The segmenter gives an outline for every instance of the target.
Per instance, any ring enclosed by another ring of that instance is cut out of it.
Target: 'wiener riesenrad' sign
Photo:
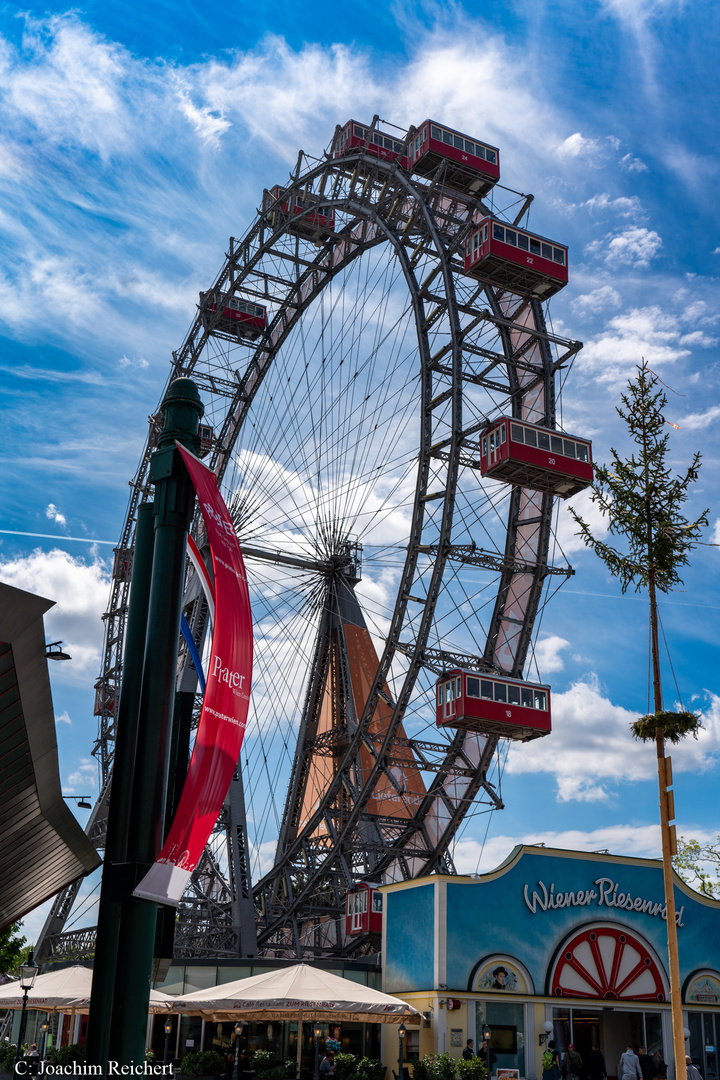
[[[532,914],[571,907],[593,906],[637,912],[666,920],[667,914],[664,902],[634,896],[629,892],[621,891],[619,883],[608,877],[602,877],[595,880],[592,887],[569,891],[556,890],[554,882],[547,885],[539,880],[537,884],[538,888],[531,891],[526,883],[523,888],[523,900]],[[685,906],[676,911],[676,923],[680,928],[684,925],[682,919]]]

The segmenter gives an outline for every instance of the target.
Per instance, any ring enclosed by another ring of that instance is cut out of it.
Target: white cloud
[[[570,642],[556,634],[541,639],[535,644],[534,654],[541,677],[545,680],[546,674],[563,670],[564,662],[561,652],[570,646]]]
[[[48,519],[62,526],[66,526],[66,518],[57,508],[52,502],[47,507],[45,513]]]
[[[64,649],[73,657],[72,661],[58,666],[57,676],[85,683],[89,675],[94,676],[99,668],[103,631],[101,617],[106,606],[109,593],[109,576],[104,565],[99,559],[89,562],[80,557],[74,558],[64,551],[56,549],[49,552],[37,550],[26,556],[0,562],[0,581],[56,601],[56,606],[50,609],[44,617],[46,632],[50,638],[62,640]]]
[[[720,517],[715,522],[713,527],[712,538],[712,543],[715,544],[720,545]]]
[[[649,171],[648,166],[640,159],[628,153],[621,158],[619,162],[620,166],[630,173],[641,173]]]
[[[564,140],[557,148],[557,153],[561,158],[570,159],[578,159],[588,164],[598,167],[605,161],[611,152],[617,150],[620,144],[618,139],[613,136],[607,136],[599,139],[585,138],[579,131]]]
[[[601,539],[608,533],[608,520],[602,514],[596,502],[593,501],[590,489],[585,489],[566,503],[559,505],[557,526],[555,534],[561,550],[566,556],[585,549],[585,545],[578,533],[578,527],[568,508],[573,507],[579,515],[590,527],[592,534]]]
[[[149,367],[149,363],[144,357],[130,358],[124,355],[118,360],[118,365],[121,369],[128,368],[132,368],[145,369]]]
[[[628,197],[622,196],[613,198],[605,192],[593,196],[582,203],[577,204],[577,208],[586,208],[592,216],[599,216],[606,213],[614,214],[620,217],[641,217],[644,213],[639,197],[634,196]]]
[[[97,778],[98,764],[89,758],[81,758],[74,771],[68,774],[63,786],[67,794],[92,795],[97,791]]]
[[[482,845],[473,838],[462,838],[455,846],[453,855],[457,870],[461,873],[490,872],[509,856],[514,847],[520,844],[541,845],[551,848],[592,852],[607,850],[616,855],[656,858],[660,857],[660,825],[613,825],[590,830],[570,829],[559,831],[550,830],[522,833],[516,836],[500,835],[488,838]],[[695,829],[691,835],[699,835]],[[712,834],[708,833],[706,838],[710,839]]]
[[[56,724],[62,723],[72,727],[72,720],[66,709],[65,711],[59,715],[56,715],[55,720]]]
[[[508,771],[518,774],[539,772],[554,775],[558,801],[605,801],[613,797],[619,783],[625,787],[635,781],[651,779],[656,773],[655,750],[632,738],[629,726],[637,717],[636,713],[612,703],[603,693],[596,676],[589,675],[575,683],[564,693],[555,693],[552,698],[553,734],[533,743],[532,754],[511,745],[508,758]],[[697,739],[689,738],[672,748],[673,765],[676,773],[688,771],[699,773],[717,763],[720,750],[720,698],[707,691],[708,706],[702,713],[704,727]]]
[[[712,406],[701,413],[690,414],[679,419],[678,422],[681,428],[689,430],[705,429],[711,424],[720,418],[720,406]]]
[[[662,239],[656,231],[637,226],[631,226],[616,234],[609,233],[604,238],[593,241],[584,248],[587,254],[598,255],[607,266],[627,265],[636,268],[648,267],[649,263],[658,253],[662,245]]]
[[[600,382],[616,385],[624,383],[644,357],[653,371],[664,364],[669,364],[689,355],[689,349],[681,344],[683,333],[681,317],[657,305],[633,309],[609,320],[600,336],[585,343],[578,362],[584,370],[593,373]]]
[[[609,284],[593,290],[589,293],[580,295],[571,301],[571,307],[574,312],[580,315],[587,314],[596,314],[620,306],[622,302],[619,292]]]
[[[23,62],[16,56],[6,53],[6,64],[0,75],[0,85],[18,115],[50,141],[58,145],[80,146],[105,158],[128,143],[133,128],[125,105],[123,80],[125,64],[124,49],[105,41],[73,16],[52,16],[45,23],[27,18],[23,46]]]
[[[687,346],[696,346],[704,348],[708,348],[714,346],[717,342],[717,338],[711,336],[700,330],[698,330],[683,335],[680,339],[681,344]]]

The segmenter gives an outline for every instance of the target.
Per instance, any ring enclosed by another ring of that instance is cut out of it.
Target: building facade
[[[493,873],[472,877],[434,876],[384,887],[383,989],[408,1001],[425,1015],[423,1027],[407,1035],[404,1054],[451,1051],[457,1058],[470,1038],[478,1049],[485,1026],[492,1030],[491,1047],[497,1056],[497,1068],[515,1069],[529,1080],[542,1075],[542,1056],[548,1036],[562,1053],[571,1042],[584,1056],[596,1042],[605,1056],[608,1077],[616,1076],[618,1058],[629,1042],[661,1054],[674,1076],[662,867],[659,861],[531,847],[517,847]],[[686,1047],[706,1080],[719,1080],[717,1047],[720,1036],[720,903],[699,895],[675,877],[680,966],[685,1024],[690,1033]],[[395,1047],[385,1046],[385,1062],[395,1061]]]

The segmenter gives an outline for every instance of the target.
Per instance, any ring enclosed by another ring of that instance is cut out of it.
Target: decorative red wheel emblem
[[[575,935],[563,950],[552,974],[551,995],[612,1000],[665,1001],[665,995],[663,979],[657,965],[644,944],[632,935],[610,927],[597,927],[591,931],[587,929]]]

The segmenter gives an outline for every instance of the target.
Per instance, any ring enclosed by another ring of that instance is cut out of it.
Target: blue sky
[[[48,636],[66,641],[75,659],[52,670],[63,790],[95,793],[93,689],[98,670],[111,550],[120,533],[132,477],[166,376],[170,351],[180,345],[193,318],[198,290],[217,274],[230,233],[240,237],[252,221],[263,190],[288,173],[300,148],[319,154],[339,121],[378,115],[401,126],[431,116],[501,147],[504,179],[514,188],[535,194],[530,227],[570,244],[571,281],[550,306],[555,330],[585,343],[564,391],[565,429],[591,436],[598,460],[624,441],[613,407],[622,384],[643,355],[667,385],[672,454],[680,467],[700,448],[704,463],[690,510],[711,507],[707,543],[719,543],[720,309],[719,305],[717,4],[676,0],[605,0],[531,3],[343,5],[231,5],[221,14],[211,4],[104,2],[73,8],[4,4],[0,12],[0,399],[4,432],[0,478],[0,529],[55,536],[56,540],[0,533],[0,578],[59,600],[48,620]],[[455,851],[459,869],[490,868],[522,839],[655,856],[658,848],[654,753],[631,742],[626,723],[647,709],[647,608],[643,599],[622,594],[592,554],[580,548],[564,512],[559,535],[577,574],[545,608],[538,648],[539,672],[555,692],[555,734],[532,748],[512,749],[503,782],[504,812],[471,819]],[[695,552],[683,586],[662,604],[661,614],[680,694],[704,713],[706,731],[674,753],[679,832],[703,838],[720,832],[716,790],[720,773],[720,681],[718,670],[720,548],[704,545]],[[676,695],[666,663],[666,697]]]

